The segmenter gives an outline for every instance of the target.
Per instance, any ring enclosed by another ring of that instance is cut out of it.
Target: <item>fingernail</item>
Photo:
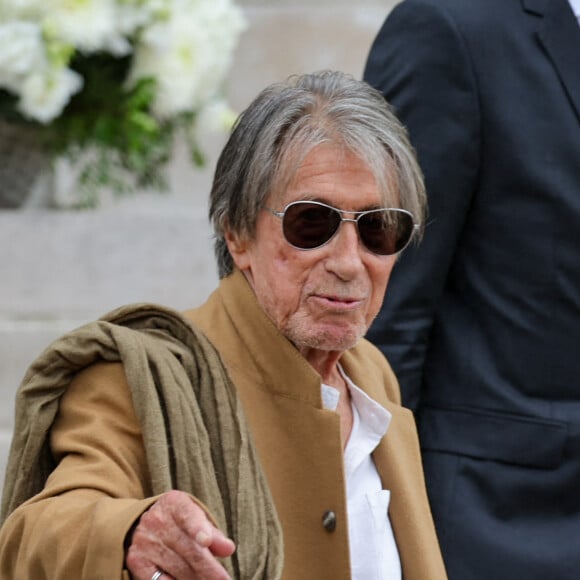
[[[201,530],[197,533],[197,534],[195,538],[198,543],[204,546],[205,546],[209,545],[210,537],[205,531]]]

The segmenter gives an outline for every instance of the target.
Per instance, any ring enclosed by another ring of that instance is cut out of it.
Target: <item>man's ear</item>
[[[250,244],[249,240],[240,236],[240,235],[227,230],[224,235],[225,240],[229,251],[237,268],[242,271],[247,270],[250,266],[249,248]]]

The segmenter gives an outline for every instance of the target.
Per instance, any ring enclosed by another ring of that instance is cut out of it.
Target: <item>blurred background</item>
[[[147,193],[130,197],[103,199],[97,209],[79,211],[44,209],[32,198],[22,210],[0,210],[0,470],[3,474],[12,431],[14,394],[28,365],[56,337],[123,304],[135,302],[157,302],[179,309],[195,306],[204,300],[217,283],[210,230],[207,219],[207,199],[215,162],[226,135],[213,133],[199,136],[208,161],[203,169],[192,168],[184,147],[178,146],[170,165],[170,192],[165,194]],[[395,1],[381,0],[237,0],[248,23],[234,52],[233,64],[227,77],[226,88],[228,102],[235,111],[241,111],[262,88],[291,74],[330,68],[344,70],[360,78],[371,42]],[[71,188],[64,176],[56,180],[56,188]]]

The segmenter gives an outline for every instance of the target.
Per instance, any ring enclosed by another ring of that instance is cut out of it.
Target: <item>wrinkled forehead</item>
[[[286,148],[281,150],[273,177],[272,186],[269,199],[274,202],[282,200],[286,191],[295,181],[300,170],[309,157],[320,147],[330,147],[334,150],[336,163],[335,167],[338,168],[349,162],[349,154],[358,158],[368,169],[374,177],[381,200],[382,207],[398,207],[400,203],[399,183],[394,162],[392,158],[387,151],[373,151],[374,155],[366,155],[362,152],[348,147],[341,141],[326,139],[313,143],[302,143],[296,141]]]

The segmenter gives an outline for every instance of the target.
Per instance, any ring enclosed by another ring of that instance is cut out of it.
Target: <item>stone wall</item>
[[[0,212],[0,471],[3,474],[12,431],[14,393],[28,364],[53,338],[122,304],[142,301],[163,303],[179,309],[201,303],[217,282],[212,252],[211,233],[206,219],[207,207],[206,200],[215,159],[225,136],[208,136],[205,145],[208,156],[208,165],[202,172],[191,169],[182,150],[177,149],[171,171],[171,193],[167,195],[141,195],[135,198],[105,202],[99,210],[85,212],[51,211],[29,207],[25,210]],[[246,106],[261,88],[292,73],[331,68],[341,69],[360,77],[370,44],[394,1],[308,0],[293,2],[286,0],[247,0],[241,2],[248,21],[248,27],[240,42],[228,84],[229,101],[237,111]],[[65,189],[66,178],[58,182]]]

